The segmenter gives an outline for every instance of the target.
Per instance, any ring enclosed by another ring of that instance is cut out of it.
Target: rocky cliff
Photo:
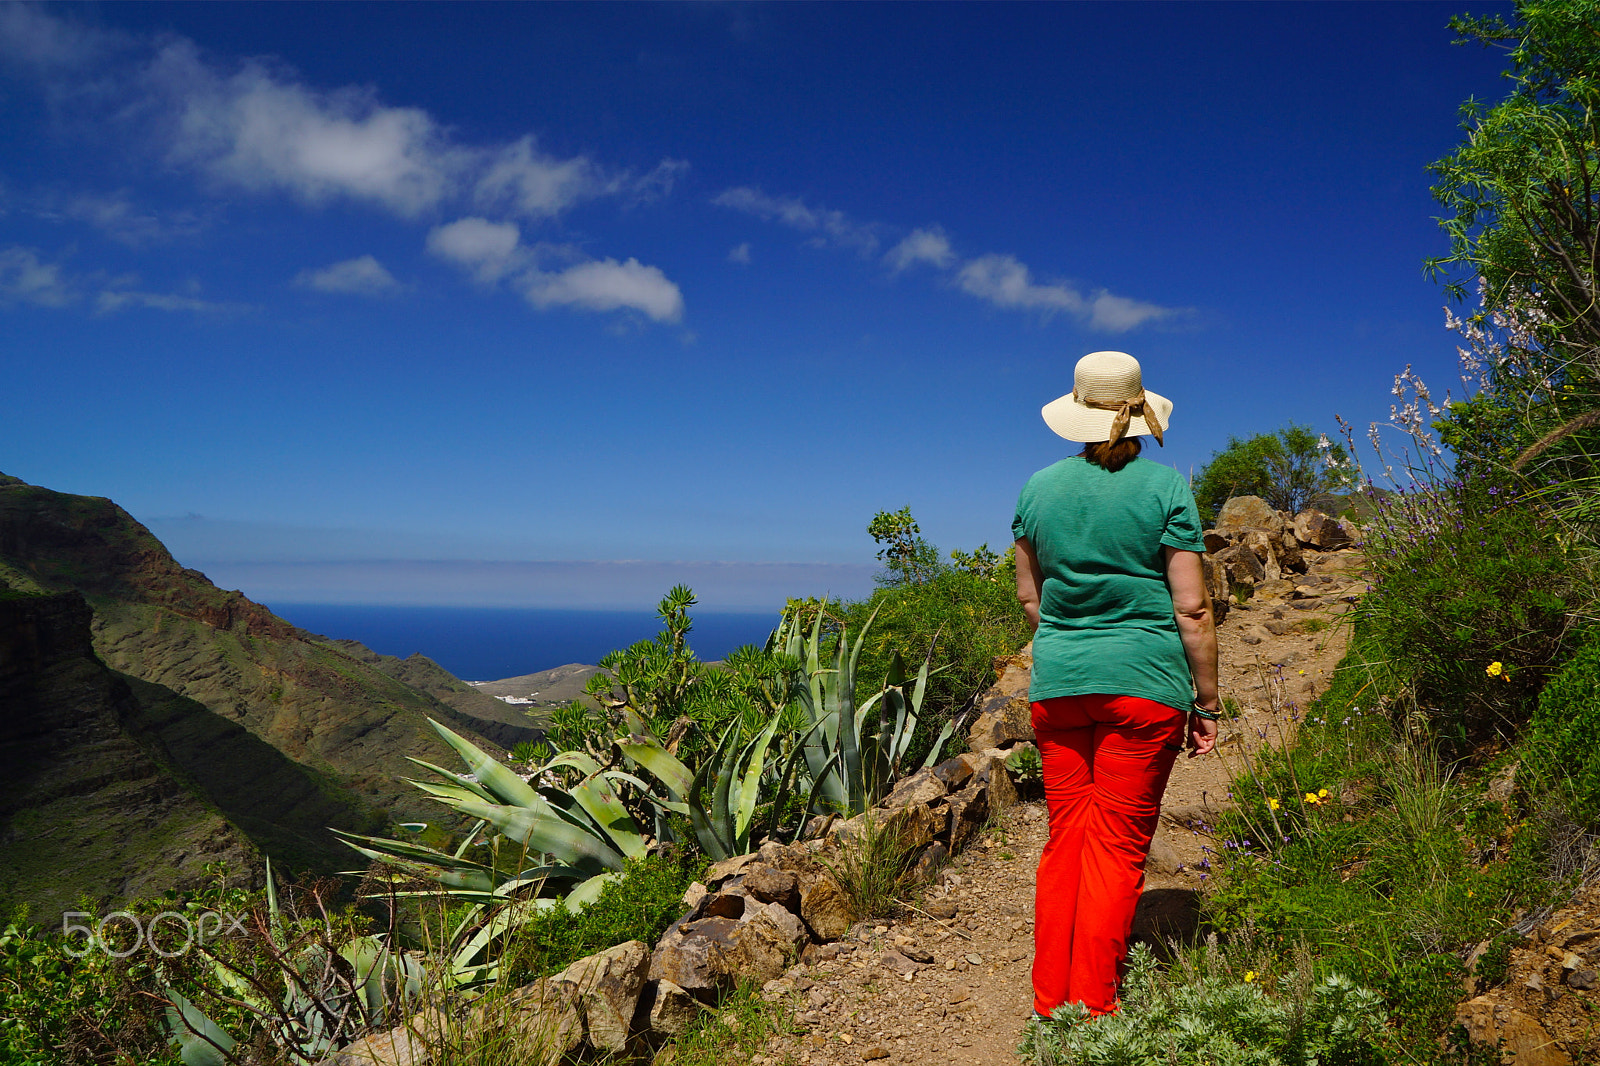
[[[401,779],[416,772],[407,755],[447,764],[453,759],[425,722],[431,716],[492,747],[532,736],[513,709],[464,685],[425,659],[400,660],[376,655],[358,644],[332,641],[298,629],[236,591],[220,590],[198,571],[181,567],[149,531],[110,500],[59,493],[0,475],[0,588],[79,592],[92,610],[92,648],[105,664],[139,682],[135,728],[189,753],[196,775],[215,749],[229,752],[222,769],[205,769],[215,788],[235,780],[235,797],[255,791],[242,783],[259,780],[239,736],[244,732],[262,742],[255,754],[273,768],[261,785],[284,769],[271,752],[296,765],[293,786],[245,805],[236,815],[262,833],[285,826],[283,804],[303,812],[377,808],[400,820],[437,817],[439,809]]]
[[[101,899],[150,894],[198,882],[207,863],[225,861],[238,872],[260,865],[254,846],[172,768],[158,747],[140,741],[122,722],[140,712],[130,686],[96,659],[91,644],[91,609],[78,593],[21,594],[0,592],[0,905],[30,904],[34,920],[53,925],[63,910],[73,909],[80,893]]]

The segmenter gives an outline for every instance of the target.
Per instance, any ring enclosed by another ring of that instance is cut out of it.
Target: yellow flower
[[[1465,895],[1470,899],[1474,894],[1473,890],[1468,889]]]
[[[1488,665],[1485,672],[1490,676],[1501,676],[1504,670],[1503,664],[1499,661],[1495,661]]]
[[[1319,790],[1317,794],[1320,798],[1326,798],[1329,794],[1328,790],[1324,788]]]
[[[1307,804],[1315,805],[1321,803],[1321,798],[1316,792],[1306,792],[1304,798]]]
[[[1280,809],[1280,804],[1278,798],[1269,798],[1268,802],[1270,810],[1276,810]]]
[[[1247,972],[1244,976],[1244,981],[1247,983],[1253,982],[1257,976],[1256,972],[1252,970]]]

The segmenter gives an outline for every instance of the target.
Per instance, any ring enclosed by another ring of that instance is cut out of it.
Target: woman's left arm
[[[1197,694],[1197,704],[1215,716],[1219,711],[1218,684],[1218,655],[1214,613],[1200,553],[1163,546],[1167,576],[1175,618]],[[1190,713],[1191,755],[1203,755],[1212,750],[1217,738],[1217,720]]]

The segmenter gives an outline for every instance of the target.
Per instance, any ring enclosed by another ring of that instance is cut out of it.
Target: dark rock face
[[[200,884],[206,863],[223,861],[247,876],[259,863],[255,848],[165,762],[162,751],[144,746],[121,723],[138,709],[129,685],[95,658],[90,641],[90,608],[79,594],[64,594],[0,598],[0,893],[9,903],[30,903],[35,920],[54,925],[63,911],[75,908],[80,891],[94,897],[121,898]]]
[[[107,666],[195,701],[254,735],[325,780],[324,788],[337,794],[343,788],[397,818],[428,818],[439,808],[401,780],[416,773],[407,755],[450,766],[457,760],[425,723],[430,716],[477,740],[487,731],[508,740],[530,738],[505,714],[506,706],[468,688],[429,662],[393,659],[301,631],[239,593],[220,590],[197,571],[182,568],[146,528],[109,500],[63,494],[8,479],[0,485],[0,586],[30,583],[51,591],[80,591],[94,608],[93,647]]]

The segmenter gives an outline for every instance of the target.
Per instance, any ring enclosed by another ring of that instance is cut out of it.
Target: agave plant
[[[775,714],[763,730],[741,746],[742,723],[736,718],[725,730],[715,750],[702,760],[698,770],[691,770],[649,734],[635,734],[617,742],[623,754],[656,778],[667,792],[667,797],[649,796],[658,807],[688,817],[702,851],[716,861],[749,852],[751,827],[766,783],[776,781],[771,797],[775,811],[782,812],[794,782],[803,745],[794,743],[775,780],[766,756],[784,718]]]
[[[297,949],[286,932],[268,859],[267,882],[269,957],[280,967],[283,989],[281,996],[269,997],[265,983],[216,956],[208,957],[211,974],[226,998],[259,1018],[270,1039],[290,1063],[307,1065],[316,1063],[360,1033],[385,1026],[419,998],[427,975],[416,958],[394,949],[384,933],[357,937],[335,947],[324,937]],[[186,1066],[223,1066],[236,1061],[237,1039],[180,992],[165,986],[165,1028]]]
[[[896,653],[884,688],[858,706],[856,688],[858,662],[866,635],[877,613],[870,616],[852,643],[847,630],[841,629],[834,643],[831,666],[823,667],[822,622],[826,604],[823,600],[812,621],[809,636],[802,636],[799,612],[789,612],[768,645],[793,657],[802,664],[795,688],[808,728],[801,746],[812,783],[806,811],[825,810],[853,815],[866,811],[882,798],[903,773],[905,756],[915,732],[930,673],[931,648],[919,671],[911,692],[907,694],[904,662]],[[954,726],[948,721],[923,765],[932,765]]]

